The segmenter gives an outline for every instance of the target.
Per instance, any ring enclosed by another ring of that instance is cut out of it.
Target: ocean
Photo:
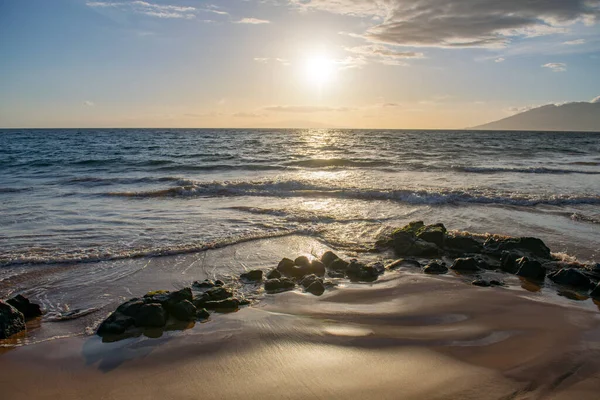
[[[383,230],[415,220],[444,223],[449,230],[541,237],[555,253],[584,262],[600,260],[600,134],[586,133],[486,132],[311,129],[286,130],[212,129],[19,129],[0,132],[0,295],[23,289],[53,310],[102,306],[108,282],[115,282],[159,256],[200,255],[206,250],[262,238],[304,236],[340,251],[357,252],[368,250]],[[153,275],[165,274],[159,282],[185,280],[173,277],[167,264]],[[91,284],[105,285],[96,298],[84,295]]]

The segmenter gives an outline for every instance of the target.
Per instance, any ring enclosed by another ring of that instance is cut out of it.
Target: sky
[[[0,127],[220,127],[314,127],[428,129],[459,129],[479,125],[545,104],[592,100],[600,96],[600,0],[211,0],[96,1],[76,0],[0,0]]]

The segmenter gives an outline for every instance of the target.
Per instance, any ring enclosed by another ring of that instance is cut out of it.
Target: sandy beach
[[[596,399],[600,380],[600,320],[597,307],[591,300],[583,303],[552,295],[553,291],[530,292],[522,288],[518,276],[503,288],[479,288],[467,284],[464,278],[455,274],[433,277],[402,269],[384,274],[377,282],[369,284],[343,283],[319,297],[297,291],[261,296],[260,301],[235,313],[214,315],[207,322],[192,324],[187,330],[164,332],[148,330],[144,336],[108,343],[94,335],[79,335],[46,341],[38,330],[38,343],[6,349],[0,356],[0,383],[4,399],[131,399],[198,399],[330,398],[359,399]],[[266,258],[286,247],[292,252],[301,247],[314,249],[320,244],[305,238],[285,238],[240,245],[214,251],[203,256],[206,261],[239,262],[251,248]],[[137,274],[138,290],[142,289],[144,278],[153,274],[145,269]]]

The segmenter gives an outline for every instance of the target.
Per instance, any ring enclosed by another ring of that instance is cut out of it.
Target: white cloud
[[[292,64],[286,59],[282,58],[277,58],[259,57],[255,57],[253,60],[260,63],[266,64],[272,61],[279,63],[285,66],[288,66]]]
[[[96,105],[95,104],[93,101],[87,100],[83,102],[84,105],[88,107],[92,107]]]
[[[563,42],[564,45],[581,45],[586,43],[585,39],[579,39],[575,40],[567,41]]]
[[[498,58],[494,60],[497,63],[501,63],[505,61],[505,58],[501,57]]]
[[[234,22],[234,23],[243,24],[251,24],[255,25],[262,24],[270,24],[270,21],[261,19],[253,18],[243,18],[239,20]]]
[[[567,69],[567,65],[564,63],[549,63],[542,65],[543,68],[547,68],[553,71],[554,72],[565,72]]]

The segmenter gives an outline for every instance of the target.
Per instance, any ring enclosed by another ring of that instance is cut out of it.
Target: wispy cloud
[[[497,63],[501,63],[505,61],[505,58],[501,57],[497,58],[494,61]]]
[[[565,72],[567,69],[567,65],[564,63],[549,63],[542,65],[543,68],[547,68],[553,71],[554,72]]]
[[[369,62],[382,63],[380,64],[407,66],[408,64],[403,60],[412,59],[417,59],[424,58],[424,54],[422,52],[408,51],[402,51],[378,44],[369,44],[371,45],[366,45],[344,48],[347,52],[352,53],[356,60],[360,60],[364,61],[362,64]]]
[[[87,100],[83,102],[83,105],[88,107],[92,107],[96,105],[95,104],[93,101]]]
[[[173,19],[173,18],[186,19],[191,19],[196,17],[195,12],[198,10],[194,7],[188,6],[168,5],[156,4],[143,1],[119,2],[107,2],[95,1],[93,2],[87,2],[86,5],[95,8],[111,8],[118,9],[122,11],[128,11],[153,17]]]
[[[277,58],[259,57],[255,57],[253,60],[260,63],[266,64],[272,62],[280,63],[281,65],[288,66],[292,64],[286,59],[282,58]]]
[[[273,112],[296,113],[310,113],[333,112],[346,112],[354,109],[347,107],[339,107],[317,106],[304,106],[282,105],[278,105],[276,106],[268,106],[263,108],[264,110]]]
[[[263,114],[255,113],[243,112],[240,112],[232,114],[233,117],[238,118],[243,118],[247,119],[254,118],[263,118],[266,116]]]
[[[243,24],[251,24],[255,25],[264,24],[270,24],[270,21],[262,19],[252,18],[243,18],[239,20],[234,22],[234,23]]]
[[[581,45],[586,43],[585,39],[579,39],[575,40],[567,41],[563,42],[564,45],[572,45],[570,46],[577,45]]]

